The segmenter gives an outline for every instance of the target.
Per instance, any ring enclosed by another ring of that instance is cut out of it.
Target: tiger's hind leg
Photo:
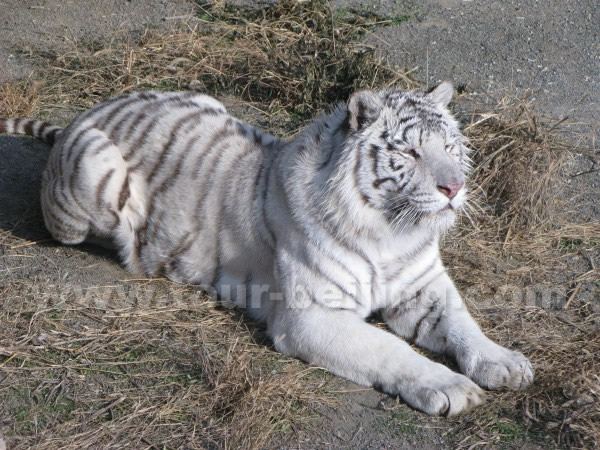
[[[64,176],[61,169],[56,160],[52,155],[43,174],[41,194],[41,205],[44,221],[47,228],[54,239],[66,245],[74,245],[82,243],[89,234],[90,222],[90,218],[77,209],[67,195]]]
[[[86,242],[113,242],[120,253],[126,266],[131,270],[139,272],[139,265],[133,251],[133,242],[135,238],[135,231],[145,216],[145,201],[143,195],[143,186],[139,186],[139,180],[129,170],[119,148],[100,130],[92,128],[80,132],[74,137],[66,137],[54,147],[49,162],[43,177],[42,188],[42,208],[46,225],[53,237],[62,243],[72,245]]]

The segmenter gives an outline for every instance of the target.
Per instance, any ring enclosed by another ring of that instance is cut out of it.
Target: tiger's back
[[[230,116],[223,105],[213,98],[192,92],[178,93],[147,92],[122,95],[101,104],[80,115],[60,135],[52,150],[42,183],[42,206],[46,225],[56,239],[67,244],[82,243],[89,235],[109,237],[114,240],[126,265],[130,270],[151,275],[163,274],[175,280],[215,286],[224,278],[239,283],[251,276],[247,254],[253,254],[269,260],[269,235],[261,236],[256,221],[261,211],[261,168],[279,144],[278,140]],[[236,246],[227,245],[234,239]]]

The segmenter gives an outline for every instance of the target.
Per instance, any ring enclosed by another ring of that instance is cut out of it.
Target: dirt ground
[[[454,80],[455,84],[465,86],[470,96],[477,97],[480,104],[490,105],[508,91],[518,97],[529,91],[540,112],[557,120],[567,117],[573,122],[590,124],[586,130],[597,138],[600,116],[597,91],[600,87],[600,58],[598,48],[600,41],[600,7],[597,2],[587,0],[557,1],[516,0],[483,2],[459,0],[428,0],[420,2],[405,0],[380,3],[410,17],[401,26],[385,28],[377,32],[375,39],[395,63],[411,68],[417,67],[419,78],[432,86],[444,79]]]
[[[521,96],[529,92],[529,98],[540,112],[557,122],[565,119],[562,129],[566,137],[597,150],[574,153],[566,165],[557,198],[562,199],[576,222],[600,221],[600,153],[596,148],[600,125],[600,111],[597,94],[600,90],[600,7],[595,0],[506,1],[425,0],[371,1],[374,11],[386,11],[388,15],[402,18],[397,25],[376,30],[367,38],[397,64],[414,70],[412,74],[430,86],[445,78],[466,90],[460,107],[465,110],[483,108],[492,105],[505,95]],[[29,56],[39,51],[60,51],[75,42],[109,41],[115,37],[136,33],[145,27],[165,27],[183,20],[195,10],[195,3],[187,0],[116,0],[63,2],[56,0],[0,0],[0,10],[11,12],[0,17],[0,82],[28,77],[41,61]],[[27,255],[0,259],[0,281],[30,278],[52,282],[66,279],[85,286],[115,283],[127,277],[111,253],[89,247],[67,248],[50,243],[39,213],[39,181],[47,149],[42,143],[2,135],[0,139],[0,231],[19,233],[19,237],[40,243],[28,249]],[[443,419],[431,419],[396,404],[388,396],[341,381],[338,407],[320,407],[317,430],[298,430],[277,435],[272,447],[311,448],[444,448],[456,444]],[[520,435],[508,447],[538,448],[540,444]],[[65,105],[57,105],[58,122],[62,124],[75,113]],[[348,0],[333,2],[340,14],[363,3]],[[1,416],[3,410],[0,405],[0,433],[14,418]],[[585,264],[585,256],[573,258],[573,266]],[[0,387],[5,378],[0,367]],[[592,261],[598,261],[598,254],[591,254]]]

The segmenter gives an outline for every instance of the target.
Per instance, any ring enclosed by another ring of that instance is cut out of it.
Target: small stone
[[[197,80],[193,80],[189,82],[188,89],[202,92],[203,91],[205,90],[205,86],[204,85],[201,81]]]

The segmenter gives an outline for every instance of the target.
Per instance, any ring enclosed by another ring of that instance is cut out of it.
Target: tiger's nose
[[[437,188],[443,194],[450,199],[453,199],[464,184],[464,182],[459,182],[461,183],[451,183],[443,185],[438,185]]]

